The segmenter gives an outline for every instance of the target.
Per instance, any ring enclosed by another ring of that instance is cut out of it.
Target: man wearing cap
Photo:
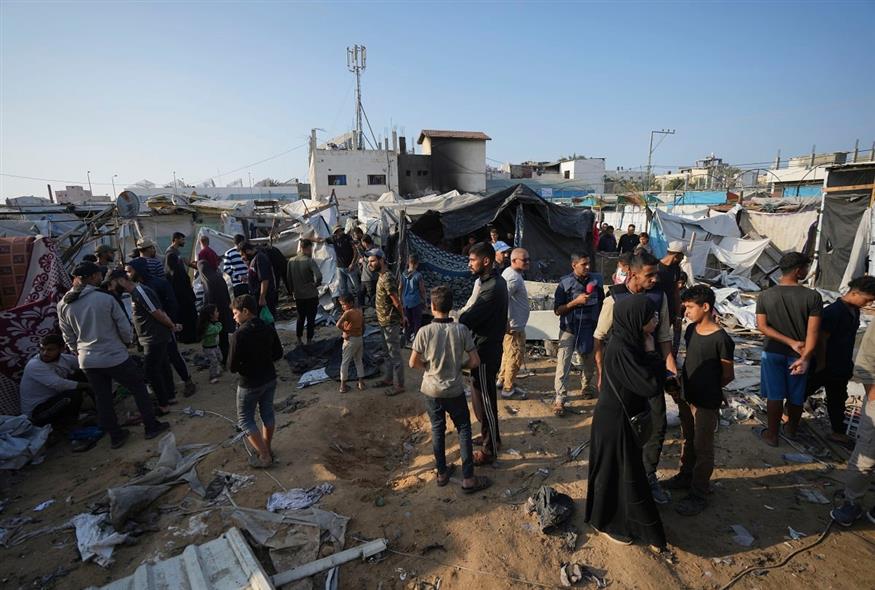
[[[103,277],[100,267],[92,262],[83,262],[75,268],[73,274],[78,279],[73,287],[58,304],[58,317],[64,340],[70,351],[77,355],[80,366],[84,371],[95,394],[99,423],[102,429],[110,434],[111,448],[120,448],[131,434],[119,426],[113,405],[112,381],[116,381],[131,392],[141,415],[147,440],[153,438],[169,428],[168,424],[156,421],[151,401],[146,390],[142,371],[126,350],[133,337],[131,325],[118,304],[111,295],[98,289]]]
[[[512,247],[505,242],[500,240],[492,244],[495,251],[495,271],[500,274],[507,268],[509,267],[510,262],[510,258]]]
[[[116,248],[106,244],[99,244],[94,252],[97,259],[97,263],[102,269],[104,277],[114,266]]]
[[[404,370],[401,357],[402,339],[401,329],[403,322],[402,308],[397,281],[390,271],[386,262],[384,253],[380,248],[375,248],[368,253],[368,264],[372,272],[378,275],[375,297],[375,308],[378,322],[387,347],[388,357],[383,366],[383,378],[377,385],[392,387],[385,393],[389,395],[396,395],[404,392]]]
[[[685,247],[683,242],[676,240],[669,243],[666,255],[660,260],[657,271],[658,286],[665,294],[667,299],[669,320],[673,330],[672,349],[674,354],[677,354],[680,342],[682,318],[679,283],[681,270],[680,265],[685,255]]]
[[[165,278],[164,261],[156,256],[156,246],[155,242],[147,238],[141,238],[137,243],[137,250],[142,258],[146,259],[151,274],[156,277]]]

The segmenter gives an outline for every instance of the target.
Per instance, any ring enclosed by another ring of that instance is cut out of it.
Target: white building
[[[317,146],[315,129],[310,138],[309,171],[308,175],[312,199],[327,200],[333,192],[342,208],[356,210],[358,200],[373,200],[388,191],[398,191],[398,173],[397,140],[393,134],[393,145],[390,150],[387,139],[385,147],[375,150],[358,150],[348,149],[348,143],[344,142],[337,143],[331,142],[323,146]]]
[[[505,164],[502,169],[509,173],[510,178],[534,179],[540,182],[553,182],[559,185],[566,184],[584,188],[600,194],[605,192],[605,158],[590,158],[579,156],[575,156],[551,162],[524,162],[520,164]]]
[[[91,190],[85,190],[82,186],[74,185],[67,185],[65,190],[58,190],[54,192],[56,202],[60,204],[83,204],[87,202],[110,202],[110,196],[93,196]]]

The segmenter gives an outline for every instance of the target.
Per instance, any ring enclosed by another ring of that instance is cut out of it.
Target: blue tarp
[[[726,191],[686,191],[683,195],[678,197],[673,204],[677,205],[711,205],[724,204],[726,201]]]
[[[793,198],[797,197],[806,198],[821,198],[822,194],[822,186],[818,185],[804,185],[806,186],[784,187],[783,193],[783,197],[788,198]]]

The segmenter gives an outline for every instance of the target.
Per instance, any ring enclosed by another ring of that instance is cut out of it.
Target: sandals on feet
[[[436,482],[439,487],[445,487],[449,482],[451,477],[456,469],[455,464],[449,464],[443,474],[439,473],[437,475]]]
[[[563,404],[554,404],[553,408],[553,412],[555,416],[559,417],[564,416],[565,412],[565,408]]]
[[[346,393],[349,391],[349,387],[348,386],[344,384],[339,387],[339,392],[342,393]]]
[[[773,442],[765,438],[764,434],[768,432],[768,427],[755,427],[750,430],[754,436],[761,441],[772,447],[777,447],[779,446],[777,442]]]
[[[263,469],[269,467],[272,463],[272,461],[268,461],[266,462],[261,459],[258,455],[251,455],[248,460],[249,466],[254,468]]]
[[[357,385],[357,389],[360,391],[362,391],[366,390],[367,386],[364,382],[359,382]]]
[[[487,477],[481,476],[475,476],[475,483],[473,486],[467,487],[463,485],[461,489],[466,494],[472,494],[486,489],[490,487],[493,483]]]

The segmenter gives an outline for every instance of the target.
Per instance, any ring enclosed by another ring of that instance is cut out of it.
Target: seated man
[[[41,341],[39,354],[28,361],[24,371],[20,387],[21,407],[22,414],[28,416],[34,425],[39,426],[50,424],[57,430],[74,425],[77,419],[82,402],[82,391],[88,389],[88,384],[76,381],[71,378],[78,369],[78,360],[73,354],[63,354],[64,344],[60,335],[48,334]]]

